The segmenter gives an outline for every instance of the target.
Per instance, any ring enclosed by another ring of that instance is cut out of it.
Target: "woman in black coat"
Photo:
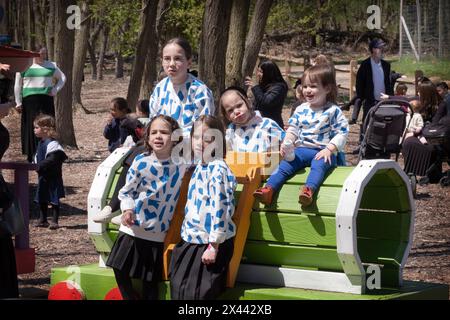
[[[257,71],[258,85],[254,85],[251,77],[247,76],[244,83],[251,88],[254,98],[254,109],[260,111],[261,115],[264,117],[270,118],[276,122],[283,129],[282,109],[288,92],[288,86],[282,76],[279,68],[273,61],[268,60],[261,63],[258,67]]]

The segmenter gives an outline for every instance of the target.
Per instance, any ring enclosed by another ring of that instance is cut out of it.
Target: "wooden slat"
[[[409,197],[405,186],[392,187],[387,183],[382,187],[374,187],[370,182],[364,190],[360,204],[360,208],[363,209],[388,210],[398,212],[406,212],[410,210]]]
[[[388,213],[368,211],[360,210],[357,217],[357,233],[358,237],[377,239],[408,241],[409,237],[410,219],[410,213]]]
[[[399,175],[394,169],[390,168],[391,169],[381,169],[377,171],[377,172],[372,178],[370,182],[370,185],[376,187],[383,187],[389,185],[391,186],[395,186],[399,187],[404,185],[404,183],[402,179]]]
[[[406,241],[384,240],[374,239],[370,239],[358,237],[357,242],[358,248],[358,252],[363,263],[372,263],[383,264],[400,265],[403,255],[408,243]]]
[[[270,211],[290,213],[296,213],[313,214],[329,216],[334,216],[336,211],[340,195],[342,189],[339,187],[322,186],[314,196],[314,200],[312,204],[304,209],[298,201],[298,197],[301,185],[292,184],[284,184],[278,195],[274,199],[272,205],[267,206],[257,201],[255,203],[254,209],[258,211]]]
[[[119,177],[123,169],[123,167],[119,167],[117,171],[116,171],[112,182],[111,183],[109,187],[110,187],[107,198],[107,200],[111,200],[112,197],[114,193]]]
[[[334,217],[324,217],[320,216],[291,214],[267,212],[253,212],[251,216],[251,222],[248,237],[249,240],[265,241],[274,241],[293,243],[303,245],[336,247],[336,230]]]
[[[354,169],[354,167],[335,167],[327,176],[321,186],[342,186],[344,182],[350,174]],[[300,171],[293,177],[286,182],[288,184],[295,184],[299,185],[305,183],[309,173],[311,172],[309,167]]]
[[[248,263],[260,264],[278,266],[293,266],[311,268],[317,268],[322,270],[341,271],[343,270],[337,254],[336,249],[309,247],[290,245],[282,245],[258,241],[252,241],[248,240],[246,244],[243,256],[243,262]]]

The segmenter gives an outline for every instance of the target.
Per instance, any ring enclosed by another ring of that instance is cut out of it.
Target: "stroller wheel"
[[[439,182],[442,187],[446,187],[450,185],[450,178],[447,176],[442,177],[439,181]]]
[[[408,174],[410,180],[412,193],[414,199],[416,199],[417,193],[417,177],[413,174]]]

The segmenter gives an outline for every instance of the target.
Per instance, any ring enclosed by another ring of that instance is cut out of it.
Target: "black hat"
[[[383,40],[379,39],[373,39],[369,44],[369,49],[371,52],[373,48],[381,48],[385,46],[386,44]]]

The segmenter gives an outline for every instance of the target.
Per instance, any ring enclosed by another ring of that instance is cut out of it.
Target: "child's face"
[[[436,89],[439,95],[443,98],[445,97],[448,92],[448,90],[440,86],[439,85]]]
[[[161,159],[166,159],[170,157],[173,145],[171,139],[171,133],[172,135],[171,129],[168,123],[162,119],[157,119],[152,122],[150,129],[149,135],[148,142],[156,156]]]
[[[165,73],[170,77],[171,81],[175,84],[180,84],[185,81],[187,76],[187,72],[191,65],[192,60],[186,58],[185,52],[183,48],[177,44],[172,43],[165,46],[163,50],[162,59],[162,63]]]
[[[112,117],[118,119],[123,118],[126,114],[126,113],[120,110],[113,104],[112,104],[110,108],[110,113]]]
[[[325,87],[319,82],[312,82],[309,77],[306,77],[305,82],[302,86],[302,90],[303,96],[306,102],[309,102],[312,108],[319,108],[324,106],[327,100],[327,95],[330,91],[330,89]]]
[[[235,124],[243,125],[247,123],[251,118],[251,112],[245,102],[237,93],[233,91],[229,91],[224,94],[221,99],[222,105],[224,109],[226,116],[228,120]]]
[[[207,158],[211,157],[211,152],[207,152],[213,150],[209,150],[208,146],[212,145],[215,139],[213,132],[207,125],[200,122],[194,125],[194,131],[192,137],[192,147],[194,154],[194,159],[200,160],[200,159],[204,162],[208,162]]]
[[[34,124],[34,134],[35,134],[37,138],[42,138],[47,137],[47,135],[48,131],[45,129],[41,127],[36,124]]]

